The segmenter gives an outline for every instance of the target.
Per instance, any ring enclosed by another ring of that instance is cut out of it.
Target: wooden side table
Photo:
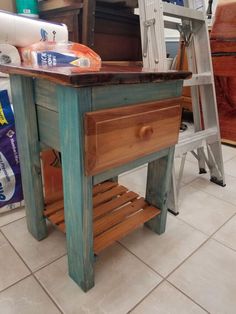
[[[155,232],[161,235],[165,230],[167,211],[166,204],[174,152],[174,146],[177,141],[180,121],[180,108],[179,104],[183,81],[190,73],[180,72],[154,73],[126,67],[107,67],[96,73],[72,74],[69,69],[45,70],[11,66],[1,66],[0,70],[10,74],[15,114],[18,145],[21,164],[23,187],[26,206],[27,227],[36,239],[41,240],[47,236],[45,215],[60,229],[66,231],[69,271],[70,275],[85,292],[94,286],[94,255],[140,225],[144,223]],[[40,152],[45,145],[61,152],[63,176],[64,200],[44,201],[40,164]],[[145,200],[111,179],[123,172],[148,162],[147,192]]]

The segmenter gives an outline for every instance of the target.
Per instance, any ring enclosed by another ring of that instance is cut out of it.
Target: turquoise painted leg
[[[43,216],[44,203],[43,196],[42,180],[40,166],[40,149],[39,145],[37,123],[33,90],[33,82],[31,78],[15,75],[11,77],[12,94],[14,107],[14,111],[16,119],[16,125],[17,141],[19,153],[23,186],[24,198],[26,206],[26,216],[28,229],[36,239],[40,240],[46,237],[47,233],[46,222]]]
[[[93,229],[92,220],[93,216],[92,199],[92,177],[85,176],[84,167],[84,136],[83,119],[84,113],[91,110],[91,90],[88,88],[77,89],[69,87],[57,86],[57,92],[59,108],[60,134],[60,142],[62,158],[63,180],[65,217],[68,258],[69,274],[78,285],[85,291],[87,291],[94,286],[94,275],[93,264],[94,260],[93,243]]]
[[[174,147],[169,149],[169,154],[148,164],[147,186],[146,191],[146,198],[148,202],[157,207],[161,210],[161,214],[146,223],[145,225],[156,233],[161,234],[165,232],[166,223],[167,215],[167,199],[170,187],[172,168],[173,164],[174,152]]]

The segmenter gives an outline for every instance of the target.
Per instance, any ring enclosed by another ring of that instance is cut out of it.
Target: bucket
[[[36,0],[16,0],[16,5],[17,13],[21,15],[27,16],[33,18],[38,18],[38,1]]]

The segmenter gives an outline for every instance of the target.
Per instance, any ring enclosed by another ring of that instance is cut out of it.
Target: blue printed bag
[[[15,127],[14,120],[14,115],[10,103],[7,91],[0,91],[0,207],[19,202],[23,200],[23,196],[21,179],[20,166],[18,151],[17,147]]]

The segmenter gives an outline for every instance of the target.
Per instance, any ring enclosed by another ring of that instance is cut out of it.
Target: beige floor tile
[[[235,216],[227,222],[214,236],[214,238],[222,243],[235,250],[236,250],[236,216]]]
[[[6,290],[0,293],[0,312],[3,314],[59,314],[60,312],[53,303],[40,286],[33,277],[29,277],[20,282]]]
[[[225,162],[233,158],[234,157],[236,157],[236,148],[225,145],[222,145],[222,150],[223,158],[224,162]]]
[[[190,226],[174,217],[168,214],[167,223],[167,229],[165,233],[161,235],[156,234],[145,227],[140,228],[122,240],[121,243],[133,253],[163,276],[167,276],[172,271],[192,253],[196,249],[208,238],[200,232],[194,229]]]
[[[23,208],[15,209],[12,210],[4,213],[0,213],[0,227],[1,227],[12,222],[24,217],[25,217],[25,211],[24,206]]]
[[[230,176],[236,177],[236,157],[233,158],[228,161],[224,163],[224,166],[225,174],[232,175]]]
[[[141,167],[137,169],[119,176],[119,183],[125,186],[131,190],[137,193],[142,196],[145,196],[146,187],[147,173],[147,167],[145,166],[146,167]]]
[[[55,301],[66,314],[85,314],[94,313],[98,314],[102,313],[115,314],[119,313],[124,314],[130,310],[161,281],[161,277],[152,271],[135,257],[118,244],[115,244],[101,254],[95,264],[95,287],[86,293],[81,290],[67,274],[67,259],[65,256],[36,273],[37,277]]]
[[[32,271],[34,271],[46,265],[66,253],[65,235],[57,230],[51,226],[49,226],[49,233],[48,237],[41,241],[38,241],[28,232],[25,219],[21,219],[4,227],[2,227],[2,231],[11,243],[15,248]]]
[[[207,312],[197,305],[173,286],[167,282],[163,282],[139,305],[130,313],[135,314],[181,314],[203,314]]]
[[[178,269],[169,277],[169,280],[177,287],[212,314],[235,314],[236,304],[236,253],[230,249],[211,239],[192,256]]]
[[[198,164],[197,159],[193,156],[191,152],[188,152],[186,156],[186,160],[193,163]]]
[[[198,164],[196,163],[189,162],[187,159],[185,162],[183,176],[181,182],[181,186],[185,185],[191,182],[199,177],[199,171]],[[181,162],[181,158],[175,158],[175,169],[176,177],[177,179],[179,175],[179,171]]]
[[[202,191],[197,190],[191,186],[186,186],[181,190],[180,199],[180,213],[178,217],[179,218],[190,224],[194,227],[208,235],[210,235],[223,225],[236,211],[236,206],[218,199]]]
[[[203,177],[196,180],[191,183],[191,186],[195,188],[196,189],[204,191],[223,200],[231,203],[235,205],[236,205],[236,178],[228,175],[226,175],[226,186],[222,187],[209,181],[209,180]]]
[[[30,274],[30,272],[22,261],[1,233],[0,234],[0,291],[6,288],[25,277]],[[0,308],[0,313],[1,311],[1,306]]]

